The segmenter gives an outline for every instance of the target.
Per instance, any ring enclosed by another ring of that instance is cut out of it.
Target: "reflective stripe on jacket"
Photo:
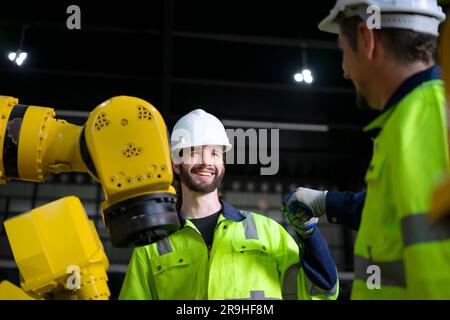
[[[410,78],[396,93],[399,98],[364,130],[381,130],[374,140],[374,153],[366,175],[367,190],[358,233],[355,245],[355,278],[352,293],[352,299],[450,299],[450,227],[447,222],[432,226],[427,219],[433,189],[442,178],[450,172],[449,167],[447,130],[443,82],[437,76],[438,71],[435,67]],[[413,88],[406,94],[401,94],[408,86]],[[377,276],[378,270],[380,290],[376,288]]]

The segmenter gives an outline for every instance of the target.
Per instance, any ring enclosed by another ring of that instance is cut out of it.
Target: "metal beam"
[[[320,49],[338,51],[337,43],[333,41],[324,41],[308,39],[281,38],[257,36],[248,36],[233,34],[223,34],[199,32],[176,32],[175,36],[184,38],[188,38],[217,41],[239,43],[254,45],[285,47],[304,48]]]
[[[291,131],[304,131],[323,132],[327,132],[330,130],[355,131],[362,131],[362,126],[351,124],[327,123],[317,124],[295,123],[273,122],[261,120],[257,121],[247,121],[231,119],[224,119],[222,121],[225,127],[230,128],[230,127],[237,128],[270,128]],[[57,116],[62,117],[76,118],[86,120],[89,115],[89,111],[64,110],[60,109],[56,111]],[[172,115],[165,118],[174,121],[178,120],[183,115],[179,114],[170,114]]]
[[[85,32],[113,33],[122,34],[160,35],[162,33],[159,31],[154,29],[136,28],[115,27],[95,25],[89,24],[82,24],[82,31]],[[0,20],[0,27],[4,29],[5,28],[21,28],[25,24],[29,25],[33,29],[52,30],[67,31],[67,27],[65,23],[42,22],[40,21],[27,22],[4,20]]]
[[[284,47],[319,49],[338,51],[338,47],[336,41],[319,40],[295,38],[284,38],[257,36],[250,36],[235,34],[209,33],[205,32],[177,31],[172,30],[174,37],[181,38],[187,38],[237,43],[242,43],[252,45],[258,45]],[[114,27],[94,25],[83,25],[83,32],[90,32],[115,33],[134,34],[159,35],[162,33],[158,30],[152,29],[134,28]],[[36,22],[28,23],[34,29],[43,29],[66,30],[65,24],[54,23]],[[0,22],[0,27],[10,27],[19,28],[25,23],[4,20]],[[164,1],[164,9],[166,15],[166,8],[174,5],[169,3],[172,1]],[[165,16],[164,23],[173,22],[173,14],[171,20]]]
[[[52,76],[66,76],[71,77],[94,78],[112,79],[121,80],[143,80],[141,81],[155,80],[155,77],[150,76],[136,75],[129,75],[121,73],[112,73],[89,71],[63,70],[55,70],[44,68],[23,68],[19,69],[14,67],[4,67],[0,68],[0,72],[4,73],[27,74],[45,75]]]
[[[354,94],[355,90],[353,89],[340,87],[326,86],[312,86],[304,87],[296,85],[277,83],[254,82],[240,81],[217,80],[207,79],[179,78],[174,78],[172,83],[178,84],[186,84],[208,86],[222,87],[237,88],[256,89],[276,91],[297,91],[319,93],[351,94]]]
[[[166,94],[170,94],[171,88],[167,83],[174,84],[184,84],[217,87],[251,89],[277,91],[295,91],[319,93],[348,94],[354,94],[354,89],[348,88],[329,86],[310,86],[306,87],[290,84],[277,83],[255,82],[239,81],[219,80],[207,79],[185,78],[181,78],[164,75],[165,79],[163,81],[166,86],[164,92]],[[40,68],[26,68],[20,69],[8,68],[0,68],[0,72],[4,73],[6,72],[13,73],[58,76],[78,77],[87,78],[97,78],[121,80],[138,80],[147,81],[156,80],[156,78],[151,76],[132,75],[112,73],[93,72],[87,71],[63,70],[55,70]],[[171,70],[172,66],[167,66],[167,71]]]

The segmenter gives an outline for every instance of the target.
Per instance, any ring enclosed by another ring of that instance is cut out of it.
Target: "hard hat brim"
[[[319,30],[325,32],[329,33],[338,34],[340,33],[340,28],[339,24],[335,22],[335,20],[337,16],[337,14],[330,13],[332,14],[329,15],[321,21],[318,25]]]
[[[210,145],[212,144],[193,144],[195,145],[189,145],[178,147],[175,149],[171,149],[171,152],[172,154],[177,153],[181,150],[188,148],[194,147],[198,147]],[[213,145],[221,145],[224,147],[224,152],[228,152],[232,147],[232,145],[230,144],[214,144]]]
[[[390,6],[386,6],[381,9],[381,13],[397,14],[419,15],[427,17],[437,19],[437,27],[433,26],[434,29],[438,29],[439,23],[443,22],[446,18],[445,14],[439,6],[436,10],[421,8],[410,8]],[[330,12],[329,15],[322,20],[318,25],[319,30],[330,33],[336,34],[340,34],[340,28],[339,23],[335,21],[337,17],[341,11],[345,10],[346,7],[340,6],[336,5]],[[438,31],[423,27],[418,27],[406,26],[399,23],[397,28],[404,29],[409,29],[414,31],[419,32],[429,33],[434,35],[438,35]],[[361,4],[377,4],[374,2],[361,0]],[[395,28],[396,24],[387,27]]]

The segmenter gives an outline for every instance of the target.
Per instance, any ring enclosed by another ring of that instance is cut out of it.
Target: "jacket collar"
[[[220,200],[220,201],[222,205],[222,211],[221,213],[224,218],[235,222],[239,222],[245,219],[245,216],[237,209],[227,202],[222,200]],[[177,212],[181,227],[185,227],[186,220],[183,215],[180,209]]]
[[[393,107],[399,103],[399,102],[416,88],[425,82],[440,79],[440,67],[436,65],[428,69],[415,74],[404,81],[394,93],[388,101],[384,107],[380,115],[373,121],[369,125],[364,128],[364,131],[367,132],[375,129],[382,128],[391,115],[394,108]]]

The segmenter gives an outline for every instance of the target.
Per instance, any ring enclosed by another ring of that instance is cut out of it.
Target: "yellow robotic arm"
[[[86,172],[102,185],[105,197],[102,207],[103,220],[110,234],[113,246],[122,247],[145,245],[167,236],[179,228],[179,223],[175,208],[175,191],[171,185],[173,176],[169,149],[167,128],[160,114],[151,104],[138,98],[122,96],[112,98],[97,106],[90,114],[85,125],[81,127],[56,118],[53,108],[22,105],[13,97],[0,96],[0,185],[12,180],[43,182],[49,173],[76,172]],[[0,299],[106,299],[110,296],[106,272],[109,263],[93,223],[88,218],[78,198],[66,197],[4,221],[5,228],[21,278],[21,289],[6,281],[0,283]]]
[[[5,281],[0,283],[0,299],[63,299],[104,300],[109,298],[110,294],[107,284],[107,271],[109,264],[93,222],[89,220],[79,199],[73,196],[69,196],[47,204],[7,220],[4,225],[21,278],[21,289]]]
[[[173,178],[169,146],[169,140],[167,128],[159,112],[150,103],[137,98],[120,96],[111,99],[101,104],[90,114],[80,136],[80,145],[83,161],[86,165],[90,174],[100,182],[103,188],[106,200],[102,203],[102,208],[104,221],[109,230],[113,246],[122,247],[145,245],[157,241],[178,230],[179,222],[175,207],[176,199],[176,191],[171,185]]]
[[[123,96],[114,97],[97,106],[90,114],[85,125],[81,127],[56,119],[54,110],[50,108],[25,105],[19,104],[17,98],[0,96],[0,183],[5,183],[12,179],[41,182],[45,180],[48,173],[75,172],[87,172],[102,185],[105,197],[102,207],[103,220],[110,233],[113,246],[118,247],[141,246],[160,240],[178,229],[179,223],[175,208],[176,197],[175,191],[171,185],[173,177],[169,148],[167,128],[159,112],[149,103],[139,98]]]
[[[88,172],[82,160],[77,143],[82,127],[70,124],[63,120],[56,120],[54,110],[50,108],[20,105],[17,99],[12,97],[0,96],[0,150],[4,150],[0,154],[0,183],[5,183],[11,179],[40,182],[45,180],[47,174],[73,171]]]

